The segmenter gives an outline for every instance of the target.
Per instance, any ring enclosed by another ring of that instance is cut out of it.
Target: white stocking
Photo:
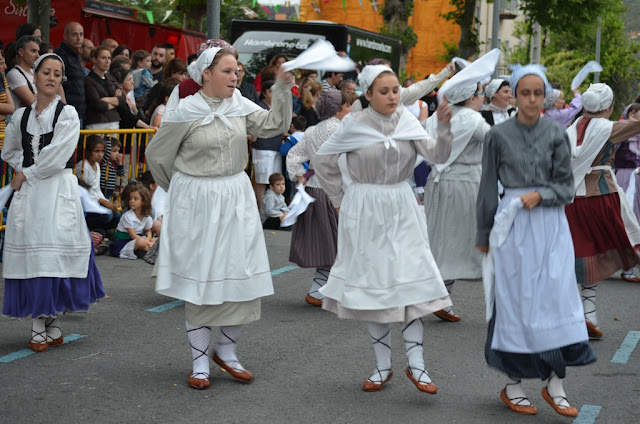
[[[581,295],[583,306],[584,311],[585,319],[593,324],[597,329],[598,325],[596,314],[596,291],[598,283],[590,285],[582,284],[581,287]]]
[[[390,324],[382,324],[370,322],[367,325],[372,342],[376,359],[376,369],[370,377],[369,380],[376,383],[382,383],[388,377],[391,372],[391,358],[390,335],[391,328]]]
[[[444,283],[446,288],[449,295],[451,295],[452,289],[455,282],[455,280],[445,280]],[[452,307],[445,307],[443,310],[448,313],[455,315],[453,311]]]
[[[45,318],[38,318],[32,320],[32,324],[31,341],[37,343],[41,343],[46,342],[46,333]]]
[[[62,335],[61,331],[60,324],[58,317],[53,318],[46,318],[45,323],[47,341],[51,342],[51,341],[59,339]]]
[[[559,378],[554,372],[552,372],[547,382],[547,389],[549,394],[553,400],[558,406],[566,408],[570,406],[565,393],[563,386],[563,379]]]
[[[193,362],[193,378],[200,379],[207,379],[210,373],[208,352],[211,335],[211,331],[210,327],[200,326],[202,327],[194,327],[187,321],[185,321],[189,342],[191,346]]]
[[[519,406],[530,406],[531,404],[523,390],[521,383],[521,379],[509,376],[509,381],[505,387],[507,396],[510,400],[510,402]]]
[[[243,366],[240,363],[236,355],[236,344],[241,334],[242,325],[235,325],[233,326],[226,326],[220,327],[220,332],[218,342],[216,348],[216,353],[220,359],[233,369],[239,372],[244,370]]]
[[[427,384],[432,382],[426,369],[423,354],[423,334],[424,328],[422,318],[418,318],[408,323],[403,324],[403,336],[405,345],[407,360],[410,371],[415,379],[422,384]]]
[[[309,295],[317,299],[321,300],[325,297],[318,290],[323,287],[326,283],[329,277],[330,269],[321,268],[317,268],[314,277],[312,285],[309,291]]]

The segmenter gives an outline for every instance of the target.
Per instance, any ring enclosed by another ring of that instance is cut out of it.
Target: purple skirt
[[[84,278],[72,278],[40,277],[25,279],[5,279],[3,314],[15,318],[22,318],[30,315],[34,318],[44,317],[54,317],[58,314],[67,311],[87,311],[91,303],[95,303],[98,299],[106,297],[99,271],[95,263],[94,249],[92,245],[88,269],[88,275]]]

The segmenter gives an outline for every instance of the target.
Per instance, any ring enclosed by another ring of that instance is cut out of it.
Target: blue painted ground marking
[[[579,414],[577,418],[573,420],[572,424],[594,424],[602,408],[601,406],[591,405],[583,405],[580,409]]]
[[[160,313],[174,308],[180,306],[184,304],[184,300],[178,300],[171,302],[155,307],[148,309],[147,312]]]
[[[184,300],[177,300],[172,302],[171,302],[152,308],[148,309],[147,312],[160,313],[175,308],[184,304]],[[274,276],[282,274],[295,269],[299,269],[299,266],[295,266],[287,266],[271,271],[271,275]]]
[[[18,359],[24,358],[36,353],[32,350],[27,348],[4,356],[0,357],[0,363],[8,363],[14,361]],[[86,335],[74,334],[67,335],[63,335],[64,339],[63,345],[68,343],[79,339],[87,337]]]
[[[614,355],[611,361],[613,363],[617,363],[626,364],[634,350],[640,340],[640,331],[630,331],[627,335]]]

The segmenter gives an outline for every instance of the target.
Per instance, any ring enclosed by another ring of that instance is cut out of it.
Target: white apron
[[[40,277],[83,278],[87,276],[91,245],[78,190],[78,182],[71,169],[65,169],[50,177],[39,180],[33,185],[24,181],[20,190],[15,192],[8,212],[3,261],[3,278],[20,279]]]
[[[538,207],[531,210],[519,209],[508,234],[502,245],[493,248],[495,271],[495,300],[496,310],[494,334],[491,348],[498,351],[527,354],[538,353],[588,340],[582,305],[577,285],[574,267],[574,253],[571,235],[563,207]],[[497,215],[510,204],[513,199],[536,188],[507,189],[498,209]]]
[[[172,178],[165,204],[158,260],[158,271],[155,290],[160,294],[184,300],[196,305],[217,305],[227,302],[244,302],[273,294],[273,288],[263,231],[250,181],[244,171],[232,176],[218,177],[195,177],[176,172]]]

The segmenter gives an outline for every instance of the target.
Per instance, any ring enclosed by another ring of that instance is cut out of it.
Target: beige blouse
[[[248,161],[247,133],[262,138],[268,138],[288,131],[292,116],[292,99],[289,85],[278,81],[272,88],[273,97],[271,110],[259,110],[243,117],[227,117],[234,128],[228,128],[221,119],[216,119],[204,126],[199,125],[203,119],[177,123],[167,122],[163,124],[148,146],[146,154],[150,169],[156,182],[167,191],[173,173],[178,172],[198,177],[214,177],[234,175],[244,170]],[[199,92],[195,95],[201,95],[213,111],[217,110],[223,99],[209,98]]]
[[[371,184],[394,184],[402,182],[412,175],[416,162],[416,158],[419,153],[431,163],[444,163],[449,158],[453,139],[449,124],[439,123],[437,131],[438,140],[427,138],[422,140],[402,141],[397,142],[398,149],[392,147],[386,148],[384,143],[378,143],[350,152],[346,153],[346,162],[349,175],[354,183]],[[316,177],[336,208],[340,207],[343,195],[342,175],[338,163],[339,154],[332,155],[316,155],[313,162]],[[393,115],[382,115],[370,107],[358,112],[353,112],[353,117],[360,125],[367,125],[387,136],[391,136],[394,132],[403,110],[397,110]]]

